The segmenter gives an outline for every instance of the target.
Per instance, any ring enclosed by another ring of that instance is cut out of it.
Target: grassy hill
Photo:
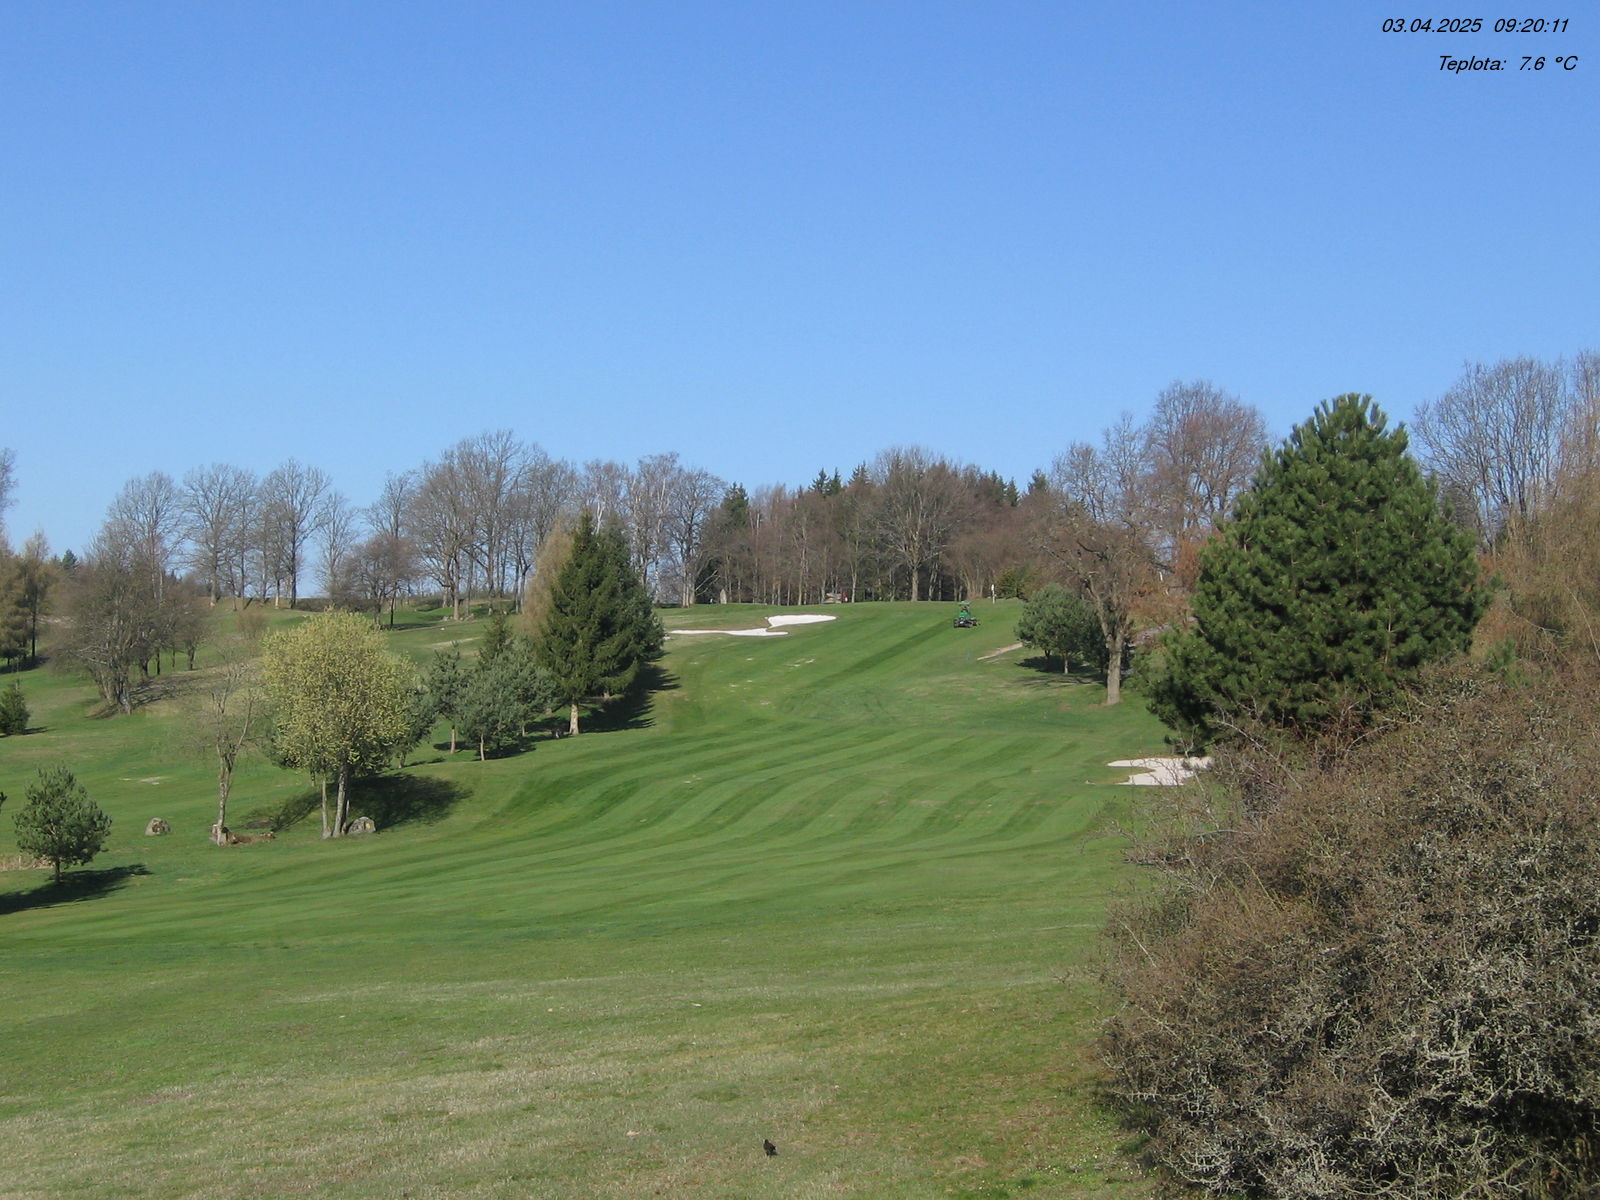
[[[1126,880],[1107,822],[1129,798],[1107,760],[1161,751],[1160,729],[1136,701],[1106,711],[1099,686],[1030,669],[1010,644],[1016,607],[984,606],[979,630],[953,631],[945,605],[856,605],[780,638],[672,636],[650,702],[593,722],[594,731],[487,764],[429,749],[405,780],[355,800],[389,820],[377,836],[322,843],[311,816],[267,843],[218,850],[205,840],[216,806],[211,767],[182,750],[180,698],[158,701],[125,718],[102,718],[83,682],[37,670],[22,677],[39,732],[0,742],[0,785],[13,812],[39,762],[67,761],[116,822],[110,850],[58,892],[40,870],[0,872],[0,967],[6,978],[0,1075],[1,1197],[1077,1197],[1145,1195],[1092,1091],[1093,947],[1108,896]],[[305,806],[306,780],[258,763],[237,776],[232,823]],[[455,640],[468,654],[482,624],[447,626],[425,616],[390,638],[419,659]],[[770,608],[672,612],[667,627],[759,626]],[[142,836],[154,816],[172,822],[170,837]]]

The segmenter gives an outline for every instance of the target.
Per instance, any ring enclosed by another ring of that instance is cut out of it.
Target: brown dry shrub
[[[1583,680],[1517,686],[1455,667],[1436,672],[1382,735],[1307,765],[1255,748],[1205,800],[1208,822],[1193,809],[1147,842],[1143,860],[1162,864],[1168,886],[1114,923],[1111,983],[1120,1003],[1102,1038],[1118,1096],[1150,1133],[1150,1153],[1175,1179],[1214,1192],[1269,1197],[1577,1197],[1600,1193],[1600,944],[1600,723]]]

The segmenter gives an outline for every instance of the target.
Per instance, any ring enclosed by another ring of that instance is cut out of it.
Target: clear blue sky
[[[12,541],[42,526],[55,549],[84,546],[125,479],[224,461],[264,472],[291,455],[326,469],[353,502],[462,437],[503,426],[574,462],[666,451],[751,486],[844,470],[891,444],[918,443],[1020,480],[1176,379],[1208,378],[1261,408],[1279,435],[1335,393],[1369,391],[1398,419],[1454,381],[1464,361],[1528,354],[1553,358],[1600,345],[1600,18],[1588,3],[1544,13],[1571,19],[1565,34],[1493,35],[1477,35],[1382,34],[1382,19],[1480,10],[1362,3],[650,3],[83,3],[15,0],[0,7],[0,391],[19,478]],[[1439,55],[1507,58],[1505,73],[1441,73]],[[1581,56],[1577,70],[1516,71],[1523,53]]]

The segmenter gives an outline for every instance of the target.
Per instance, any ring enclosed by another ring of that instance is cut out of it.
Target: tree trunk
[[[479,745],[479,758],[480,762],[486,761],[485,738],[480,734]]]
[[[348,817],[348,784],[349,768],[347,764],[341,764],[339,768],[336,795],[335,821],[332,836],[337,837],[343,836]]]
[[[327,799],[327,780],[325,776],[319,780],[321,795],[321,811],[322,835],[323,839],[330,837]]]
[[[1107,637],[1108,662],[1106,670],[1106,706],[1112,706],[1120,703],[1120,691],[1124,636],[1120,630]]]
[[[580,734],[579,721],[579,705],[575,702],[570,705],[569,735],[574,736]]]
[[[216,824],[219,829],[225,825],[227,803],[228,801],[231,783],[231,768],[224,763],[219,765],[218,783],[219,787],[219,804],[218,815]]]

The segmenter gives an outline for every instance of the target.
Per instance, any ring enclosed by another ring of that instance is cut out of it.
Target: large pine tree
[[[551,675],[556,702],[570,707],[570,733],[579,734],[579,704],[620,695],[633,685],[640,669],[661,647],[663,634],[639,575],[633,568],[625,538],[615,524],[596,530],[592,517],[585,513],[573,534],[571,549],[557,573],[535,642],[538,663]]]
[[[1398,682],[1431,659],[1465,649],[1487,600],[1469,538],[1451,526],[1407,449],[1404,430],[1387,431],[1387,420],[1370,398],[1351,394],[1326,402],[1264,464],[1221,535],[1203,551],[1190,628],[1169,638],[1170,673],[1157,688],[1152,707],[1171,725],[1204,741],[1229,721],[1256,720],[1312,733],[1336,719],[1367,714],[1392,694]]]

